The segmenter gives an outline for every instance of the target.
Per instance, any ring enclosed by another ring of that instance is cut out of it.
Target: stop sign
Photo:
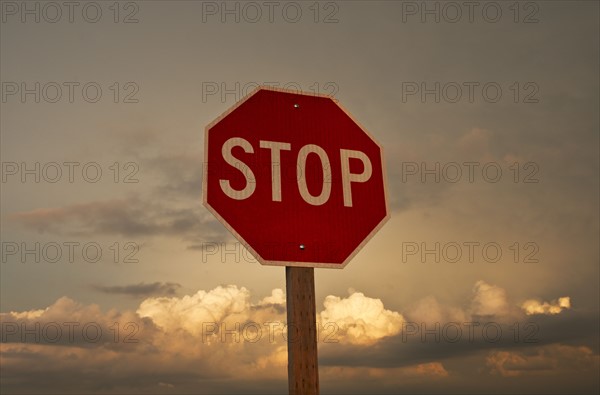
[[[362,128],[331,97],[265,88],[259,88],[206,127],[205,136],[205,153],[203,187],[204,204],[254,255],[259,262],[266,265],[343,268],[389,217],[386,199],[382,149],[374,139]]]

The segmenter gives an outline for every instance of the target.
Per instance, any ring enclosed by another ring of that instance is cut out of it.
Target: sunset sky
[[[1,134],[0,393],[194,394],[287,393],[285,269],[261,265],[201,203],[205,127],[259,85],[332,95],[375,137],[384,150],[390,219],[344,269],[315,269],[320,386],[322,394],[373,393],[599,393],[599,282],[599,89],[600,50],[599,3],[592,1],[414,2],[410,1],[264,2],[139,1],[127,2],[43,2],[2,0],[0,26]]]

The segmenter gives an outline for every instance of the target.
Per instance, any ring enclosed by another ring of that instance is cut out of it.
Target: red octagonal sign
[[[262,264],[272,265],[343,268],[389,217],[386,198],[382,148],[353,118],[330,97],[279,90],[259,88],[206,127],[205,138],[205,155],[203,189],[204,204],[254,255]]]

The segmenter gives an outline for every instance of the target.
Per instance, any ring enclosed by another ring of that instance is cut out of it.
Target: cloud
[[[468,158],[472,158],[483,162],[495,160],[490,151],[490,143],[493,135],[492,131],[482,128],[474,127],[459,137],[456,143],[456,147],[459,151],[461,156],[464,156]]]
[[[40,317],[48,310],[46,309],[40,309],[38,310],[33,310],[21,312],[10,312],[9,315],[17,319],[18,320],[32,320]]]
[[[430,324],[433,323],[458,322],[463,322],[467,321],[467,313],[458,307],[444,305],[440,304],[434,296],[428,296],[418,301],[408,308],[406,315],[409,321],[413,322]]]
[[[285,326],[285,292],[277,287],[268,295],[255,299],[249,289],[234,285],[225,285],[183,296],[152,296],[144,299],[136,311],[103,311],[96,305],[84,305],[64,296],[46,308],[0,314],[2,329],[2,365],[3,389],[44,387],[54,392],[64,392],[66,384],[80,392],[100,391],[104,393],[153,392],[159,389],[187,392],[204,385],[214,386],[215,379],[229,392],[234,388],[244,389],[243,383],[270,388],[272,392],[284,392],[287,371],[287,342]],[[401,383],[410,382],[417,386],[453,378],[458,361],[466,357],[471,370],[473,361],[487,367],[487,373],[497,376],[522,377],[534,371],[559,371],[565,365],[568,370],[587,363],[597,364],[597,356],[590,348],[570,345],[562,348],[558,341],[583,338],[581,330],[591,330],[580,317],[572,316],[566,324],[571,338],[541,336],[542,331],[534,335],[536,344],[514,342],[514,325],[501,323],[501,331],[505,336],[499,341],[486,341],[481,337],[483,322],[471,340],[463,326],[463,336],[457,344],[443,339],[436,342],[430,334],[424,342],[420,334],[404,336],[404,314],[385,308],[382,300],[354,291],[346,297],[327,295],[317,316],[319,324],[332,323],[336,331],[327,333],[334,342],[325,342],[323,336],[319,336],[319,362],[323,380],[345,390],[350,378],[360,378],[364,390],[379,383],[391,390]],[[425,297],[406,312],[411,320],[449,320],[472,319],[465,310],[440,303],[435,297]],[[502,288],[479,281],[475,285],[472,301],[477,313],[503,311],[508,303],[506,294]],[[562,316],[538,315],[539,325],[553,334],[565,330],[550,325]],[[106,383],[106,388],[89,388],[90,381]],[[76,323],[73,339],[69,335],[66,323]],[[55,342],[57,324],[62,328],[62,337]],[[523,326],[522,339],[531,331]],[[580,333],[569,328],[573,325],[581,328]],[[35,371],[36,384],[30,380]],[[139,285],[121,287],[128,290]],[[562,362],[563,355],[570,363]],[[436,327],[427,325],[429,331]]]
[[[203,160],[203,156],[194,152],[188,153],[179,150],[173,153],[162,153],[154,157],[148,158],[143,161],[144,167],[153,174],[161,174],[160,185],[156,187],[155,193],[175,199],[188,199],[196,201],[200,199],[202,190]]]
[[[212,290],[208,291],[201,290],[192,296],[187,295],[181,298],[173,297],[148,298],[141,303],[137,311],[140,317],[148,317],[166,332],[172,332],[182,329],[194,335],[200,336],[208,323],[219,323],[223,322],[236,323],[246,322],[250,317],[250,292],[244,287],[239,288],[233,284],[226,286],[219,286]]]
[[[181,237],[187,240],[221,240],[226,239],[228,234],[220,224],[206,211],[197,204],[193,206],[180,206],[173,205],[167,206],[132,196],[127,198],[83,203],[54,208],[45,208],[13,213],[8,218],[32,230],[42,233],[67,234],[76,236],[119,235],[132,237],[145,236],[172,236]]]
[[[258,304],[261,306],[269,305],[285,305],[286,301],[286,297],[285,293],[282,289],[278,288],[277,289],[273,289],[271,295],[263,298]]]
[[[486,359],[486,365],[492,374],[498,374],[504,377],[514,377],[526,375],[547,375],[554,374],[557,370],[561,370],[563,374],[567,371],[594,371],[598,372],[600,359],[589,347],[554,344],[535,349],[534,352],[530,352],[526,354],[522,352],[504,351],[496,351],[490,352]]]
[[[529,299],[522,303],[521,307],[526,315],[533,315],[538,314],[553,315],[558,314],[563,311],[571,308],[571,304],[570,297],[561,297],[549,303],[547,302],[542,302],[536,299]]]
[[[332,323],[336,325],[336,332],[343,341],[353,344],[371,344],[384,337],[396,335],[400,332],[404,319],[399,313],[388,310],[384,308],[383,302],[379,299],[370,298],[359,292],[355,292],[347,298],[342,298],[331,295],[327,296],[323,304],[325,308],[319,315],[321,323]]]
[[[449,374],[442,363],[438,362],[425,363],[402,367],[388,368],[356,367],[339,367],[335,366],[331,367],[328,366],[321,369],[320,375],[333,379],[361,379],[361,380],[373,378],[377,379],[378,381],[387,380],[392,377],[394,381],[400,378],[404,379],[419,378],[436,379],[448,377]]]
[[[103,313],[97,304],[84,305],[66,297],[61,297],[45,309],[41,309],[21,312],[0,313],[0,319],[2,326],[0,333],[2,343],[16,343],[55,346],[64,346],[80,348],[100,348],[130,350],[135,346],[139,350],[150,344],[157,331],[152,321],[142,318],[130,311],[120,312],[114,309]],[[125,336],[130,341],[123,341]]]
[[[108,328],[115,322],[132,322],[140,326],[149,323],[153,331],[169,336],[185,334],[203,341],[230,342],[242,333],[242,341],[250,337],[244,326],[251,324],[265,331],[269,329],[272,333],[264,333],[264,339],[271,343],[286,344],[285,292],[281,289],[275,289],[268,295],[253,303],[249,289],[228,284],[208,291],[200,290],[193,295],[175,296],[150,296],[141,302],[136,312],[119,313],[113,310],[103,314],[97,305],[82,305],[67,297],[61,298],[47,308],[21,312],[13,312],[2,315],[3,320],[15,322],[20,332],[10,334],[3,340],[27,343],[31,338],[21,336],[20,329],[23,322],[25,329],[30,325],[45,324],[52,321],[61,322],[70,320],[85,323],[92,322],[98,324],[106,336],[115,331]],[[398,335],[404,318],[399,313],[385,309],[381,299],[370,298],[359,292],[355,292],[346,298],[330,295],[325,298],[323,310],[315,317],[319,325],[332,324],[335,328],[333,335],[335,341],[359,345],[372,344],[384,337]],[[179,284],[158,283],[117,286],[96,286],[103,292],[140,296],[158,292],[174,293]],[[233,337],[222,336],[223,332],[230,333],[236,330],[239,334]],[[270,329],[266,327],[267,323],[274,323]]]
[[[406,369],[408,373],[412,373],[414,375],[424,375],[432,377],[446,377],[449,375],[447,371],[441,363],[437,362],[432,362],[428,363],[424,363],[409,367]]]
[[[472,289],[472,296],[466,309],[456,306],[440,303],[437,298],[431,295],[421,299],[409,306],[406,311],[406,315],[409,321],[420,324],[429,324],[438,323],[442,325],[446,323],[455,322],[463,323],[469,321],[484,318],[489,319],[493,318],[495,321],[504,322],[514,318],[518,318],[518,310],[511,307],[506,291],[501,287],[496,285],[492,285],[482,280],[477,280]]]
[[[175,295],[177,291],[181,286],[180,284],[167,282],[156,282],[148,284],[141,282],[143,283],[120,286],[108,286],[94,285],[93,288],[101,292],[111,294],[119,294],[140,297],[140,296],[145,297],[153,295]]]
[[[400,210],[419,209],[444,206],[451,192],[467,183],[471,171],[480,172],[482,165],[488,162],[494,162],[503,163],[506,155],[511,153],[507,151],[501,155],[494,154],[492,147],[497,150],[497,144],[492,144],[495,132],[481,127],[473,127],[466,129],[460,129],[455,135],[449,133],[419,136],[426,141],[406,141],[399,147],[391,147],[394,151],[388,160],[389,188],[394,192],[390,194],[390,202],[393,210]],[[470,170],[464,162],[478,162],[477,170]],[[451,182],[455,177],[463,182]]]
[[[278,289],[273,289],[271,295],[265,297],[256,304],[250,307],[254,310],[263,310],[267,313],[271,312],[280,315],[286,314],[286,297],[285,293],[282,289],[276,288]]]
[[[281,289],[273,289],[271,293],[254,302],[248,288],[228,285],[179,297],[148,297],[141,302],[136,312],[103,311],[96,305],[84,305],[66,297],[61,298],[47,308],[2,314],[2,371],[4,388],[37,388],[41,385],[55,392],[64,392],[66,385],[80,391],[90,391],[89,382],[103,382],[106,386],[101,392],[123,393],[134,389],[138,392],[151,392],[157,388],[183,390],[197,388],[205,378],[219,378],[225,387],[231,389],[231,382],[249,381],[255,383],[272,381],[281,385],[279,391],[284,391],[287,372],[287,344],[285,334],[285,292]],[[359,323],[365,326],[361,333],[369,339],[398,331],[385,326],[386,320],[397,320],[399,315],[384,309],[381,301],[356,293],[345,299],[330,297],[326,303],[329,313],[347,309],[345,314],[335,316],[340,324]],[[105,287],[105,291],[137,293],[164,288],[164,283],[114,287]],[[244,330],[248,324],[258,326],[262,332],[261,340],[254,343],[255,333]],[[74,338],[70,339],[64,323],[75,323]],[[59,342],[53,342],[56,323],[63,331]],[[358,341],[357,333],[351,332],[350,342]],[[128,335],[132,335],[132,343],[123,342]],[[32,372],[36,372],[36,385],[31,380]],[[266,323],[272,324],[270,333]],[[101,334],[96,340],[96,332]]]
[[[478,280],[474,285],[473,290],[474,295],[471,305],[471,311],[473,315],[482,316],[503,316],[509,314],[509,306],[506,293],[504,289],[495,285],[491,285],[482,280]]]
[[[272,328],[276,337],[285,334],[285,292],[280,289],[274,289],[270,296],[265,297],[255,304],[251,302],[251,294],[246,288],[229,285],[217,287],[209,291],[200,290],[196,294],[182,297],[165,297],[149,298],[143,301],[137,311],[140,316],[149,318],[165,332],[174,332],[182,329],[195,336],[220,341],[220,331],[235,328],[242,332],[246,324],[251,323],[263,326],[266,322],[278,322],[282,324]],[[396,335],[400,332],[403,319],[399,313],[385,309],[381,300],[367,297],[362,293],[356,292],[345,299],[331,295],[326,297],[323,304],[325,309],[317,315],[318,327],[323,328],[337,341],[354,344],[371,344],[384,337]],[[217,331],[214,324],[218,325]]]
[[[153,393],[158,388],[173,388],[178,391],[191,392],[210,381],[211,388],[235,388],[239,381],[279,380],[282,392],[286,373],[287,351],[286,344],[282,337],[273,337],[272,343],[265,332],[261,342],[255,343],[248,341],[250,335],[242,332],[241,324],[237,337],[229,333],[222,342],[218,333],[214,342],[203,341],[201,321],[227,322],[226,331],[235,331],[235,322],[243,324],[248,317],[260,323],[263,317],[278,319],[272,305],[281,303],[281,290],[276,290],[253,306],[249,299],[250,293],[246,288],[233,286],[224,286],[181,297],[149,297],[140,304],[139,312],[110,310],[104,313],[97,305],[84,305],[64,296],[45,309],[1,314],[2,328],[0,333],[2,340],[2,392],[38,392],[41,387],[53,393],[84,392],[118,393]],[[102,388],[90,387],[91,383],[104,383]],[[56,332],[57,326],[63,331],[59,336]],[[35,371],[35,381],[30,378]]]

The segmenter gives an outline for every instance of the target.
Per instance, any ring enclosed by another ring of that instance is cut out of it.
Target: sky
[[[361,123],[383,148],[390,219],[344,269],[315,268],[320,387],[323,394],[376,393],[599,393],[599,334],[599,4],[593,1],[414,2],[410,1],[205,2],[195,1],[68,2],[0,1],[1,136],[0,391],[4,393],[189,394],[287,393],[287,341],[284,267],[261,265],[201,203],[205,127],[260,85],[330,95]]]

